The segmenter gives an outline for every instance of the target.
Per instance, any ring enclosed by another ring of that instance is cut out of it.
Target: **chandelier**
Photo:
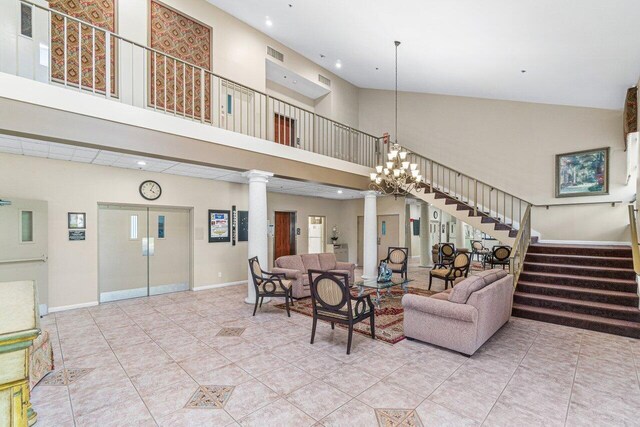
[[[369,188],[385,195],[392,195],[396,198],[399,196],[404,196],[412,191],[420,192],[422,189],[423,178],[416,163],[411,163],[409,159],[409,152],[398,144],[397,138],[398,106],[398,51],[399,41],[395,41],[395,138],[395,142],[391,144],[387,156],[387,160],[384,164],[375,166],[375,172],[370,173],[371,182]]]

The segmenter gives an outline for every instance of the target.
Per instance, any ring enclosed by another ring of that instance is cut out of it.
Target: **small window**
[[[131,215],[130,220],[130,240],[134,240],[138,239],[138,215]]]
[[[157,235],[158,239],[164,239],[165,237],[165,216],[163,215],[159,215],[158,218],[158,226]]]
[[[233,114],[232,109],[233,111],[233,96],[229,94],[227,96],[227,113],[229,114]]]
[[[21,243],[28,243],[33,242],[33,211],[21,211]]]
[[[32,6],[28,5],[24,3],[21,3],[21,22],[20,20],[21,25],[20,30],[22,35],[26,37],[32,38]]]

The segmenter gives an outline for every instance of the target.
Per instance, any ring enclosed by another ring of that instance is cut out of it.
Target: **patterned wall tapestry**
[[[95,90],[104,93],[106,89],[106,62],[105,33],[99,30],[95,30],[95,48],[93,42],[93,35],[90,27],[84,26],[80,28],[81,36],[79,41],[79,24],[68,19],[67,26],[67,45],[66,49],[67,61],[67,84],[78,86],[80,71],[82,75],[82,86],[87,89],[92,90],[95,76]],[[116,32],[116,0],[49,0],[50,8],[114,33]],[[51,55],[52,59],[51,70],[52,79],[59,81],[64,81],[65,74],[64,17],[52,13],[51,32]],[[116,51],[115,40],[111,39],[111,94],[117,95],[116,80]],[[95,70],[92,66],[95,57]],[[79,71],[79,58],[81,66]]]
[[[211,70],[211,28],[195,21],[158,2],[151,0],[150,5],[150,46],[157,50],[168,54],[189,64],[193,64],[207,70]],[[151,106],[187,115],[201,118],[201,90],[202,80],[199,69],[168,58],[161,55],[152,54],[149,61],[151,78],[150,97],[149,101]],[[210,95],[210,75],[205,75],[204,83],[205,87],[204,96],[205,120],[211,120]]]

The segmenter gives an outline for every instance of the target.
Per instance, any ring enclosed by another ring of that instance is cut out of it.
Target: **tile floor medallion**
[[[230,327],[226,327],[228,328],[223,328],[215,335],[219,336],[228,337],[232,337],[241,336],[245,330],[247,328]]]
[[[65,386],[70,384],[74,382],[80,378],[86,375],[94,369],[92,368],[85,369],[62,369],[54,371],[48,375],[42,380],[41,384],[49,386]]]
[[[200,386],[186,405],[185,408],[200,409],[222,409],[230,397],[235,387],[229,386],[210,385],[208,386]]]
[[[375,411],[379,426],[382,427],[423,427],[423,425],[415,410],[397,409],[376,409]]]

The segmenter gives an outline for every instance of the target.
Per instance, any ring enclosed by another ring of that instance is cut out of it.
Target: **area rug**
[[[404,311],[401,302],[402,297],[404,293],[402,289],[398,288],[392,288],[390,297],[385,291],[381,300],[380,307],[375,309],[375,328],[376,338],[389,343],[394,344],[404,339],[403,321],[404,315]],[[294,306],[289,308],[293,311],[311,317],[313,312],[311,298],[307,298],[296,301]],[[370,323],[368,319],[359,323],[354,326],[354,331],[360,334],[366,335],[370,335]],[[429,296],[438,292],[408,287],[408,293],[425,296]],[[280,309],[285,309],[285,303],[274,304],[274,306]],[[338,324],[339,327],[348,328],[344,325]],[[357,295],[357,290],[354,290],[352,294]],[[375,293],[375,291],[369,291],[368,293]]]

